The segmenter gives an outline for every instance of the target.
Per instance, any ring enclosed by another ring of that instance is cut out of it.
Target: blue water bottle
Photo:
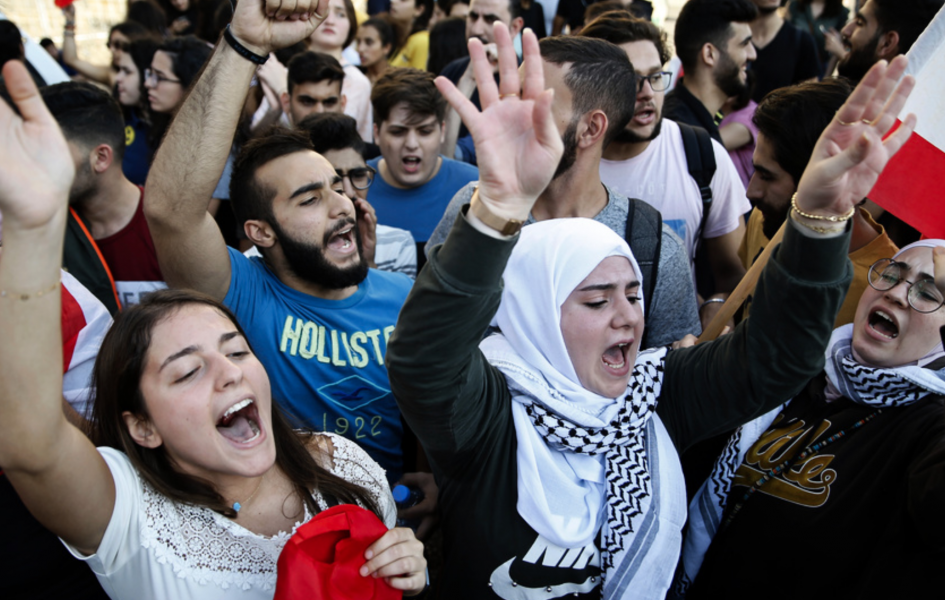
[[[393,497],[398,510],[405,509],[416,505],[424,499],[423,493],[418,489],[402,485],[396,485],[392,491]],[[398,518],[395,524],[399,527],[408,527],[416,531],[420,523],[420,519],[404,519]]]

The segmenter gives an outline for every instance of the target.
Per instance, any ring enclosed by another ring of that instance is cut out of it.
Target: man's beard
[[[577,146],[576,135],[577,121],[575,118],[568,126],[562,137],[564,148],[562,156],[552,179],[553,180],[566,173],[574,164],[576,160]]]
[[[613,142],[618,143],[629,144],[647,142],[654,140],[659,136],[661,130],[662,120],[662,114],[657,114],[656,123],[652,132],[646,136],[639,135],[628,127],[626,127],[615,135]]]
[[[717,68],[713,73],[714,82],[723,93],[728,97],[736,97],[742,94],[747,87],[747,81],[741,81],[741,68],[735,62],[728,53],[723,51],[721,54],[719,64]]]
[[[791,207],[789,201],[779,208],[767,206],[763,207],[760,206],[756,207],[761,213],[764,218],[763,223],[762,230],[766,238],[772,239],[787,218]]]
[[[89,198],[95,195],[95,188],[94,175],[87,159],[79,162],[76,166],[75,174],[69,194],[69,206],[81,206]]]
[[[289,269],[300,279],[328,289],[342,289],[360,284],[368,275],[368,266],[362,255],[362,245],[359,231],[356,221],[349,218],[340,222],[326,232],[321,245],[312,244],[293,238],[286,233],[274,220],[270,223],[277,236]],[[357,264],[342,268],[330,262],[324,255],[324,250],[335,233],[350,226],[357,246],[359,260]]]
[[[777,6],[771,6],[759,7],[756,5],[759,15],[763,16],[771,14],[777,11],[780,8]]]
[[[859,82],[876,62],[876,50],[881,35],[879,33],[861,49],[851,49],[847,55],[838,63],[838,75],[848,78],[854,84]]]

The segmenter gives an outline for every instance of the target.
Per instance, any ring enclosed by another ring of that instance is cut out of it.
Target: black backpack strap
[[[698,185],[703,203],[703,212],[698,231],[694,239],[698,249],[712,201],[712,195],[711,182],[717,168],[710,136],[702,127],[693,127],[684,123],[677,123],[680,129],[689,173]]]
[[[643,292],[644,307],[647,315],[651,314],[650,307],[658,276],[658,267],[660,259],[662,239],[662,220],[660,212],[642,200],[629,198],[628,210],[625,237],[641,270],[643,281]],[[644,329],[644,336],[640,348],[647,348],[648,329]]]

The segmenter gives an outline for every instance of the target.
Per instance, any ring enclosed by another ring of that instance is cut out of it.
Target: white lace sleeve
[[[334,447],[332,473],[350,482],[359,485],[369,492],[377,504],[381,512],[382,520],[388,528],[394,527],[396,520],[396,510],[391,491],[388,485],[384,470],[362,449],[355,443],[339,435],[328,433],[319,434],[329,437]]]

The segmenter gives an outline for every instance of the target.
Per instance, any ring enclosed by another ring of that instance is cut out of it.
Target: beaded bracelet
[[[268,55],[261,55],[257,54],[240,43],[232,33],[229,25],[227,25],[223,32],[223,36],[225,40],[240,56],[253,63],[259,65],[266,63],[268,59]]]
[[[816,215],[804,212],[798,206],[796,202],[797,193],[795,192],[791,199],[791,207],[797,214],[808,219],[829,221],[836,223],[847,221],[855,215],[856,207],[851,207],[849,212],[841,216],[828,216]]]
[[[822,227],[807,223],[796,218],[791,219],[797,224],[815,232],[822,234],[835,234],[841,232],[845,226],[841,225],[832,227]],[[794,213],[797,213],[796,208]]]
[[[31,294],[12,293],[5,290],[0,290],[0,298],[18,299],[22,301],[26,301],[34,298],[38,298],[58,290],[61,282],[61,277],[54,285],[47,289]]]

